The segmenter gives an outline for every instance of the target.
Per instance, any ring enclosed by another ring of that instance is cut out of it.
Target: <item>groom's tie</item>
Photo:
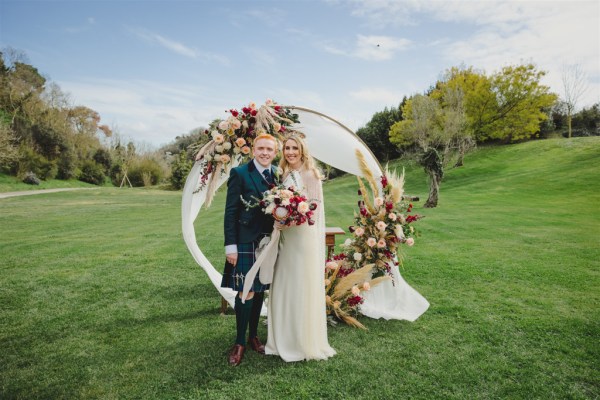
[[[269,184],[273,183],[272,176],[269,169],[265,169],[264,171],[263,169],[263,175],[265,179]]]

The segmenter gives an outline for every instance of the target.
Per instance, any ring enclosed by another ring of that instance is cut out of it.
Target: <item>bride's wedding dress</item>
[[[268,301],[268,337],[266,345],[266,354],[278,355],[287,362],[315,359],[325,359],[336,354],[335,350],[328,344],[324,280],[325,251],[324,206],[321,182],[311,172],[303,170],[302,172],[292,171],[284,181],[285,187],[294,186],[310,200],[318,200],[318,206],[314,216],[315,224],[311,226],[304,224],[283,229],[281,233],[283,239],[280,245]]]

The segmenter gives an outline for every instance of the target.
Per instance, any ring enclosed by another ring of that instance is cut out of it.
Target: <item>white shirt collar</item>
[[[256,159],[253,159],[254,164],[258,171],[262,174],[264,170],[268,169],[271,170],[271,166],[267,167],[266,168],[259,163],[258,163]]]

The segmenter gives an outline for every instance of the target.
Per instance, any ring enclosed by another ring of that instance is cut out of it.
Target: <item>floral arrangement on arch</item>
[[[393,265],[400,265],[402,258],[398,247],[402,245],[413,246],[418,232],[411,224],[423,217],[419,215],[411,215],[413,206],[403,198],[404,174],[398,176],[386,169],[385,174],[377,181],[368,167],[361,153],[357,151],[357,155],[365,180],[369,183],[370,191],[366,187],[363,181],[358,177],[359,189],[358,213],[355,211],[354,224],[348,228],[353,237],[347,239],[343,246],[343,252],[327,260],[325,269],[326,302],[329,321],[333,323],[337,319],[359,328],[366,329],[356,318],[364,300],[363,293],[387,279],[392,279],[391,269]]]
[[[195,193],[200,191],[208,186],[205,204],[209,206],[216,190],[218,177],[227,174],[234,163],[241,163],[250,156],[253,142],[256,137],[263,133],[269,133],[276,137],[280,137],[290,129],[291,125],[298,122],[298,116],[288,108],[279,104],[268,98],[263,106],[257,107],[256,103],[252,102],[239,110],[230,108],[228,118],[216,121],[203,133],[210,136],[210,140],[199,149],[195,158],[196,162],[201,164],[202,169]]]

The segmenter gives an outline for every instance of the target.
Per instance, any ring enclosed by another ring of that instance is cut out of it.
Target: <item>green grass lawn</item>
[[[94,185],[76,180],[51,180],[47,181],[41,180],[39,185],[32,185],[24,183],[16,177],[0,173],[0,193],[7,192],[47,189],[64,188],[87,188],[96,187]]]
[[[414,209],[426,217],[416,224],[422,233],[412,248],[405,249],[402,273],[406,280],[432,303],[429,310],[415,322],[360,319],[368,328],[367,332],[341,325],[329,329],[329,340],[339,355],[327,361],[291,363],[249,352],[239,368],[228,367],[225,356],[236,335],[233,312],[221,317],[219,296],[200,267],[195,264],[182,239],[180,217],[181,192],[140,189],[105,188],[0,199],[0,399],[318,399],[406,399],[592,399],[600,397],[600,137],[538,141],[502,147],[481,148],[467,157],[464,167],[446,171],[437,209],[422,209],[428,188],[422,170],[396,161],[393,167],[407,167],[406,192],[422,197]],[[195,225],[200,246],[219,271],[223,262],[222,218],[224,195],[221,191],[210,210],[202,211]],[[355,178],[346,176],[324,184],[329,226],[350,226],[357,199]],[[261,325],[259,335],[266,337],[266,326]]]

